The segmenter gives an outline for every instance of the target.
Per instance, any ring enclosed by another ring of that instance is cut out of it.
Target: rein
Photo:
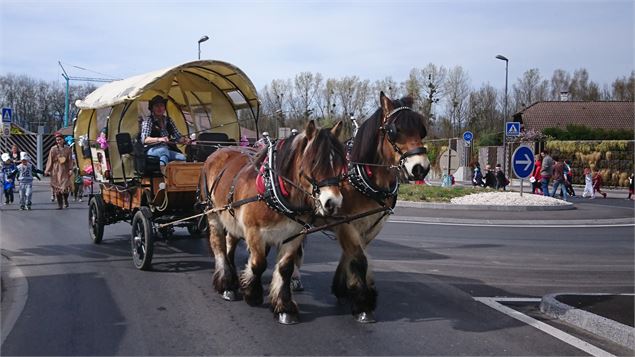
[[[359,219],[378,213],[384,213],[379,219],[373,226],[374,227],[385,215],[393,213],[392,208],[386,207],[380,207],[375,209],[357,214],[350,216],[344,216],[339,220],[319,226],[315,227],[306,227],[300,232],[296,234],[285,239],[282,243],[283,244],[287,243],[301,236],[320,231],[339,225],[352,222],[353,221]]]

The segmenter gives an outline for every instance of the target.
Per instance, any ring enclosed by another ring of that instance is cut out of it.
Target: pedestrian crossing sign
[[[520,134],[520,122],[506,122],[506,136],[519,136]]]
[[[10,108],[2,108],[2,123],[11,123],[12,121],[12,109]]]

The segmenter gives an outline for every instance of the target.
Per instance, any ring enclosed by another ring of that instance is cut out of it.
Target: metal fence
[[[21,152],[27,152],[31,157],[37,159],[32,162],[35,164],[39,162],[37,154],[37,140],[38,134],[13,134],[7,137],[0,139],[0,153],[10,152],[13,145],[16,144]],[[55,144],[55,137],[50,134],[42,134],[42,156],[41,160],[42,164],[42,169],[45,167],[48,159],[48,153]]]

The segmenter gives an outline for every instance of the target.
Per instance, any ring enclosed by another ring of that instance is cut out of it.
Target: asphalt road
[[[592,227],[543,227],[539,221],[531,228],[521,228],[478,225],[459,226],[422,223],[389,223],[369,249],[379,295],[376,324],[362,325],[353,321],[347,306],[338,306],[334,297],[329,293],[331,280],[339,255],[337,243],[320,233],[308,237],[303,275],[305,291],[295,295],[301,310],[301,324],[283,327],[274,321],[266,303],[261,307],[250,307],[242,301],[225,302],[213,290],[211,284],[213,268],[206,241],[187,238],[186,230],[177,230],[177,239],[157,244],[151,272],[138,271],[133,267],[129,251],[130,226],[125,223],[107,226],[103,243],[95,246],[87,237],[87,203],[71,203],[71,209],[59,211],[48,200],[47,186],[37,185],[33,211],[18,211],[16,206],[3,206],[0,215],[2,254],[24,275],[28,285],[28,300],[0,350],[1,355],[502,355],[589,355],[582,350],[476,301],[474,297],[523,297],[538,298],[548,293],[567,292],[595,292],[634,293],[634,229],[632,225]],[[632,352],[606,342],[589,337],[594,345],[614,354],[627,355]],[[245,249],[240,248],[238,262],[245,262]],[[267,271],[264,281],[268,283],[271,273]],[[420,216],[433,215],[422,210]]]

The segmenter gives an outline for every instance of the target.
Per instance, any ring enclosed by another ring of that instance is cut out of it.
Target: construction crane
[[[62,61],[57,61],[62,70],[62,76],[66,81],[65,102],[64,119],[64,123],[63,127],[68,127],[69,102],[69,82],[70,80],[90,82],[111,82],[119,79],[109,78],[99,78],[83,77],[69,76],[66,71],[61,62]],[[75,66],[72,66],[79,69],[88,71],[87,69]]]

